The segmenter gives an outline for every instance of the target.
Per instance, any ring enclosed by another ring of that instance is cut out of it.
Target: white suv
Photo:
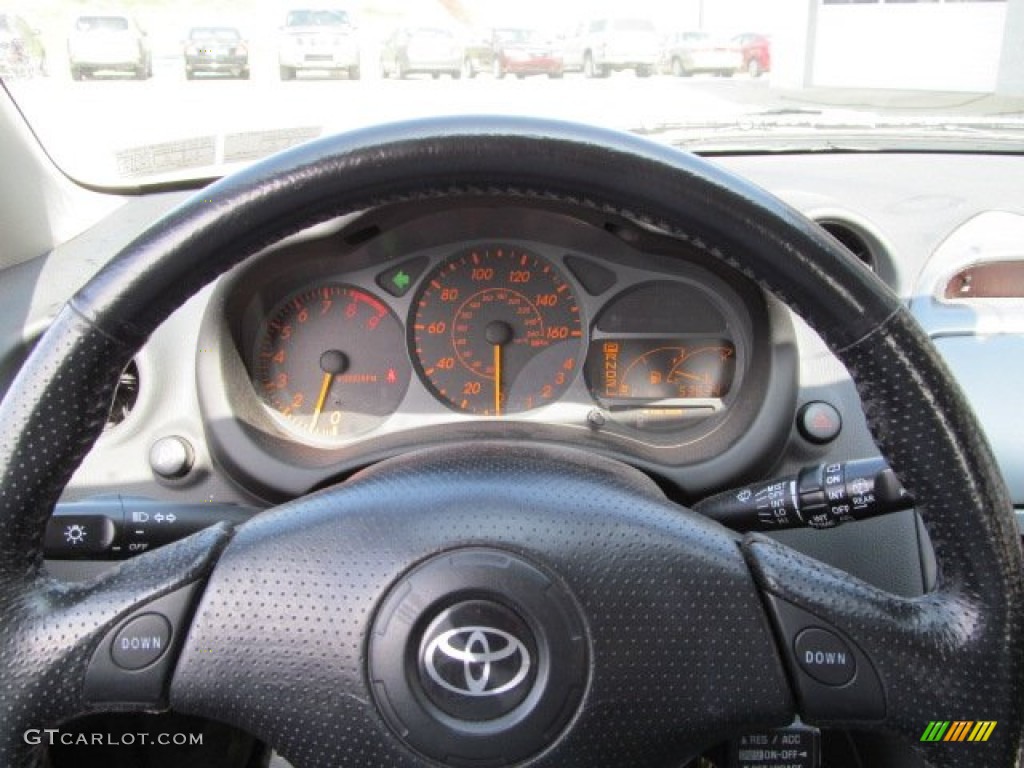
[[[71,75],[74,80],[81,80],[99,71],[131,72],[136,79],[144,80],[152,76],[152,62],[150,46],[146,34],[132,17],[122,15],[80,15],[73,25],[67,41],[68,55]]]
[[[288,11],[281,37],[279,51],[280,79],[293,80],[299,70],[317,70],[335,73],[345,72],[350,79],[358,79],[360,75],[360,49],[354,26],[347,11],[336,9],[320,9],[307,8]]]
[[[633,68],[639,77],[647,77],[654,73],[659,57],[659,37],[654,23],[650,19],[631,17],[611,17],[595,19],[581,24],[567,40],[563,54],[564,70],[569,71],[581,71],[588,77],[606,77],[613,71]]]

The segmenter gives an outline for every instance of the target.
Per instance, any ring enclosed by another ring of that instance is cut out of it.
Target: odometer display
[[[456,410],[481,415],[499,416],[526,411],[554,402],[566,391],[577,373],[584,342],[579,308],[573,290],[549,260],[519,247],[497,245],[470,249],[442,263],[426,280],[415,302],[409,334],[416,364],[426,384],[440,400]]]

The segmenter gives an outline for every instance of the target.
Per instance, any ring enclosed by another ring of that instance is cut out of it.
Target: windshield
[[[323,135],[389,121],[452,114],[517,114],[579,121],[634,132],[700,153],[911,150],[1020,151],[1024,148],[1024,0],[629,0],[518,0],[350,0],[339,7],[237,0],[133,0],[126,15],[109,14],[86,0],[5,0],[6,10],[25,19],[0,45],[0,77],[50,154],[69,175],[95,185],[118,187],[220,176],[276,151]],[[182,45],[196,39],[246,41],[238,46]]]
[[[76,32],[115,32],[124,31],[129,29],[129,23],[124,17],[110,16],[99,17],[95,16],[85,16],[79,17],[75,25]]]
[[[507,44],[519,44],[536,43],[542,41],[542,35],[533,30],[523,29],[499,29],[495,31],[495,37],[499,40]]]
[[[189,37],[193,40],[235,41],[239,39],[239,34],[237,30],[225,28],[200,28],[191,30]]]
[[[655,27],[652,21],[643,19],[618,19],[612,24],[612,31],[625,33],[634,32],[650,33],[655,31]]]
[[[340,26],[348,23],[348,15],[342,11],[318,10],[299,10],[290,12],[287,17],[286,26]]]
[[[430,38],[451,38],[453,33],[448,30],[436,28],[416,28],[408,30],[409,37]]]

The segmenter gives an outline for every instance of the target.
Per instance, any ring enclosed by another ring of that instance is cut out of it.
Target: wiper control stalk
[[[883,458],[872,458],[839,463],[827,463],[804,468],[798,474],[728,491],[705,499],[693,506],[694,510],[738,531],[768,531],[805,527],[820,529],[833,528],[843,523],[865,519],[913,507],[914,502]]]

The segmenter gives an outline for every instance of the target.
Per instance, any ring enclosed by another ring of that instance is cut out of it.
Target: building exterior
[[[881,0],[781,0],[776,6],[780,13],[773,27],[773,88],[830,87],[914,89],[991,93],[1009,96],[1024,96],[1024,0],[932,0],[928,2]],[[859,62],[850,68],[849,61]]]

